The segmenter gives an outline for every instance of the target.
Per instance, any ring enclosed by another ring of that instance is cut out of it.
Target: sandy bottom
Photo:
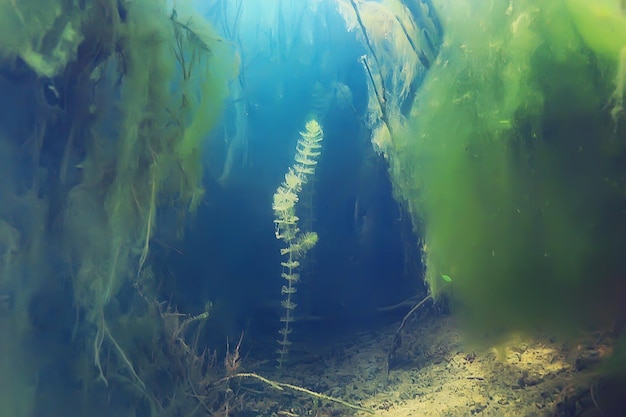
[[[604,335],[591,335],[569,346],[554,340],[514,340],[501,350],[473,351],[464,348],[458,328],[452,318],[431,315],[409,322],[387,372],[388,356],[397,323],[370,331],[344,335],[333,346],[293,343],[294,361],[280,372],[267,363],[256,362],[249,358],[244,363],[245,371],[253,372],[273,380],[291,384],[325,394],[365,408],[372,412],[360,411],[287,388],[280,390],[247,378],[231,384],[234,399],[239,399],[239,406],[233,402],[230,416],[390,416],[397,417],[420,416],[561,416],[610,417],[616,414],[615,400],[609,405],[607,383],[595,376],[594,367],[610,351],[611,339]]]

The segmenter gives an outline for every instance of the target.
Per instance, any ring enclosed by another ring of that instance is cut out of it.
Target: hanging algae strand
[[[275,215],[275,232],[276,238],[284,241],[286,245],[281,251],[281,255],[287,258],[281,263],[282,267],[281,277],[287,281],[282,287],[281,292],[284,298],[281,303],[285,310],[285,315],[280,319],[284,326],[279,330],[281,337],[278,341],[280,346],[277,352],[279,354],[278,367],[282,367],[285,356],[289,351],[290,342],[287,337],[291,332],[290,323],[294,321],[293,311],[296,306],[292,299],[297,290],[296,285],[300,276],[298,272],[300,264],[299,260],[317,243],[318,237],[316,232],[301,232],[297,225],[299,219],[295,213],[295,206],[299,199],[298,195],[309,178],[314,175],[318,157],[321,153],[321,142],[323,138],[323,132],[319,124],[316,120],[306,122],[306,132],[300,132],[301,137],[298,141],[296,148],[295,162],[285,175],[285,179],[278,188],[273,198],[273,208]]]

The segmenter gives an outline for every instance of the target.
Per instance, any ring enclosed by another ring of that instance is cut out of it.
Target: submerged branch
[[[386,89],[385,88],[384,77],[380,69],[381,69],[380,63],[378,57],[375,52],[367,32],[367,30],[361,16],[359,9],[354,0],[349,0],[356,15],[357,21],[364,37],[364,39],[370,54],[375,62],[379,72],[380,77],[381,91],[378,90],[370,68],[365,59],[362,59],[368,73],[369,78],[372,84],[376,94],[381,111],[383,120],[391,133],[392,129],[390,124],[385,102]]]
[[[350,403],[338,398],[333,397],[298,386],[287,383],[284,383],[271,380],[254,373],[238,373],[223,378],[215,382],[214,385],[220,384],[228,381],[234,378],[254,378],[268,385],[277,390],[282,391],[286,388],[301,392],[313,397],[337,403],[353,409],[366,412],[371,414],[375,414],[373,410]]]

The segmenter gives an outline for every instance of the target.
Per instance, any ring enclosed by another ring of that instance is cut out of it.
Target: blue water
[[[280,298],[280,242],[273,238],[272,196],[293,160],[296,142],[308,116],[313,113],[323,113],[320,119],[325,135],[322,152],[313,185],[312,227],[319,235],[319,243],[310,254],[316,265],[314,275],[303,277],[302,292],[298,297],[302,314],[328,319],[331,326],[370,320],[378,308],[400,302],[414,293],[420,267],[413,259],[405,259],[402,244],[415,240],[406,214],[393,198],[385,160],[372,149],[362,115],[367,104],[367,78],[358,58],[366,52],[354,33],[346,32],[343,22],[330,3],[321,2],[315,15],[300,2],[269,1],[257,4],[244,3],[236,30],[229,35],[239,44],[243,70],[235,83],[241,83],[240,96],[230,98],[223,120],[223,124],[247,131],[245,155],[239,155],[227,179],[221,181],[226,150],[208,156],[207,197],[183,244],[183,255],[177,256],[171,266],[175,274],[187,277],[181,284],[181,302],[193,309],[203,304],[207,297],[214,298],[222,310],[215,310],[224,321],[224,333],[234,336],[260,311],[264,312],[263,320],[255,320],[251,328],[270,331],[277,324],[270,314]],[[228,10],[210,18],[218,27],[236,14],[237,1]],[[236,114],[243,101],[245,116],[237,120]],[[219,141],[223,132],[218,128],[211,141]],[[340,89],[350,94],[347,100]],[[316,83],[322,92],[315,91]]]

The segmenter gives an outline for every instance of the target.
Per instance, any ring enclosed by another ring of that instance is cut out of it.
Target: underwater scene
[[[626,6],[625,0],[0,0],[0,417],[135,417],[546,416],[617,417],[626,415]]]

